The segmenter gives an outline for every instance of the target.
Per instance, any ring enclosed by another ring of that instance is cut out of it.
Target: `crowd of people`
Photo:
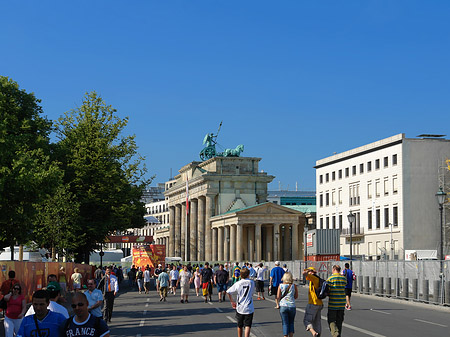
[[[119,268],[110,267],[98,268],[94,274],[94,278],[87,279],[86,284],[82,284],[84,277],[76,267],[70,277],[71,305],[74,315],[69,317],[66,288],[67,282],[63,266],[58,274],[48,274],[47,279],[47,285],[42,289],[35,291],[32,295],[31,306],[27,309],[26,299],[22,291],[21,283],[16,277],[16,273],[12,269],[8,273],[8,280],[4,281],[0,288],[0,304],[5,316],[4,324],[5,330],[5,337],[17,337],[96,336],[109,337],[109,332],[107,322],[111,322],[114,300],[119,290],[119,278],[115,275],[120,274]],[[63,279],[59,276],[63,274]]]
[[[4,324],[6,337],[50,336],[59,336],[61,332],[68,337],[93,335],[109,336],[108,322],[111,322],[115,298],[119,290],[119,284],[124,280],[122,267],[96,268],[93,278],[89,279],[83,284],[83,276],[76,267],[71,276],[70,288],[73,293],[71,297],[71,304],[74,314],[71,318],[64,302],[67,282],[64,269],[60,269],[60,275],[48,274],[46,287],[33,293],[31,305],[28,310],[20,283],[13,270],[8,273],[8,280],[4,281],[0,288],[0,304],[4,310],[5,316]],[[217,287],[217,302],[225,302],[227,294],[232,307],[236,310],[237,329],[239,337],[250,335],[254,312],[253,295],[257,294],[256,300],[265,300],[265,285],[268,268],[261,263],[254,268],[252,264],[246,263],[240,266],[238,262],[231,264],[219,264],[211,265],[207,262],[199,265],[159,265],[155,268],[132,266],[127,272],[129,285],[136,288],[139,293],[149,294],[153,277],[160,302],[166,301],[169,293],[175,296],[179,288],[181,303],[189,303],[189,291],[193,283],[196,296],[202,296],[205,303],[213,301],[213,288]],[[345,310],[351,310],[352,283],[356,276],[347,262],[342,272],[340,265],[334,265],[332,275],[326,280],[328,301],[327,320],[332,337],[341,336]],[[292,275],[286,265],[280,267],[280,261],[275,261],[275,267],[270,270],[268,294],[275,297],[276,308],[279,312],[282,324],[283,336],[293,337],[296,312],[296,302],[299,292]],[[303,320],[304,327],[313,337],[322,336],[321,313],[323,306],[323,299],[318,295],[324,281],[320,278],[313,266],[303,270],[304,279],[308,281],[308,299]]]

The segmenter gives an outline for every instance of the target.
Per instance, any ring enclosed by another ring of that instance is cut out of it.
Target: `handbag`
[[[272,288],[269,284],[268,289],[268,296],[272,296]]]

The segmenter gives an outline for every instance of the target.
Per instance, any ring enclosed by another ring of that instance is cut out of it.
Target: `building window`
[[[369,210],[368,213],[368,229],[371,230],[372,228],[372,210]]]
[[[349,168],[346,168],[345,171],[345,176],[346,178],[349,177]]]
[[[398,180],[396,176],[394,176],[393,179],[393,194],[397,194],[398,192]]]
[[[319,183],[322,184],[323,182],[323,175],[320,175],[319,178]]]
[[[341,168],[338,172],[338,178],[341,179],[342,179],[342,170]]]
[[[360,203],[359,188],[359,184],[354,184],[349,186],[349,202],[350,206],[355,205],[359,205]]]
[[[393,224],[394,226],[398,226],[398,206],[394,206],[393,209]]]
[[[385,168],[388,167],[388,157],[384,157],[384,166]]]
[[[352,166],[352,174],[353,176],[356,175],[356,165],[354,166]]]
[[[385,228],[388,228],[389,226],[389,208],[384,208],[384,224]]]
[[[332,181],[335,181],[335,171],[333,171],[332,174]]]
[[[332,229],[336,229],[336,216],[332,216]]]
[[[385,178],[384,183],[384,195],[388,195],[389,193],[389,182],[387,178]]]
[[[364,164],[360,164],[360,168],[359,170],[360,172],[359,171],[360,174],[364,173]]]
[[[320,229],[323,229],[323,218],[320,218]]]
[[[381,226],[380,222],[381,222],[380,216],[381,218],[380,209],[377,209],[376,212],[376,229],[380,229],[380,224]]]
[[[379,169],[380,167],[380,160],[378,159],[376,160],[375,161],[375,169]]]
[[[325,199],[326,206],[329,206],[329,193],[326,193],[325,195],[326,199],[325,197],[326,201]]]
[[[322,207],[323,207],[323,194],[320,194],[319,197],[319,206]]]
[[[367,195],[368,199],[371,199],[372,197],[372,183],[370,182],[368,182],[367,187]]]
[[[397,154],[394,154],[392,157],[392,165],[397,165]]]
[[[342,230],[343,223],[343,219],[342,215],[339,215],[339,230],[343,231]]]
[[[336,192],[334,191],[332,191],[332,204],[333,206],[336,205]]]
[[[379,180],[375,182],[375,193],[376,197],[380,197],[380,182]]]
[[[342,202],[342,189],[339,189],[338,192],[338,197],[339,203],[341,206]]]
[[[371,172],[372,168],[372,162],[370,161],[368,162],[367,163],[367,172]]]
[[[329,173],[326,173],[325,180],[325,182],[329,182]]]
[[[329,229],[329,218],[327,215],[326,220],[326,229]]]

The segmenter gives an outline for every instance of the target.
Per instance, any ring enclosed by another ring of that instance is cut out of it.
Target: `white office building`
[[[316,161],[317,228],[341,228],[341,255],[350,256],[350,226],[347,216],[351,212],[357,216],[352,228],[353,255],[368,259],[404,258],[405,250],[435,250],[439,253],[440,245],[440,214],[436,194],[441,186],[446,193],[450,193],[450,177],[448,165],[450,156],[450,140],[424,134],[422,138],[406,138],[403,133]],[[443,219],[444,229],[450,217],[448,206],[444,205]],[[444,236],[444,254],[448,252],[447,240]]]

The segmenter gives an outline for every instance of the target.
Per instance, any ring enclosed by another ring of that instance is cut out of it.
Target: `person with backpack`
[[[315,267],[309,267],[303,271],[303,275],[305,279],[309,281],[308,303],[305,309],[305,313],[303,322],[306,330],[310,332],[313,337],[318,337],[321,333],[321,311],[323,307],[323,303],[321,299],[319,299],[317,293],[320,288],[320,279],[316,272]]]
[[[296,308],[295,301],[298,297],[298,291],[297,287],[293,282],[293,278],[291,272],[286,272],[282,278],[282,283],[278,286],[277,298],[280,308],[280,314],[282,321],[283,337],[293,337],[294,331],[294,322],[296,314]]]
[[[345,308],[346,310],[350,310],[352,309],[350,301],[352,293],[353,282],[356,278],[355,274],[354,273],[350,268],[350,267],[349,263],[345,263],[345,268],[341,274],[345,277],[347,281],[347,285],[345,286],[346,302]]]
[[[333,273],[326,281],[329,286],[329,295],[328,310],[327,319],[332,337],[340,337],[341,335],[342,327],[344,319],[344,314],[346,301],[345,292],[345,287],[347,283],[346,278],[340,274],[341,268],[339,265],[335,265],[331,268]]]
[[[73,336],[88,337],[92,336],[97,337],[110,337],[110,332],[109,328],[104,320],[89,313],[88,308],[88,301],[84,293],[78,292],[73,297],[71,306],[75,314],[75,315],[67,319],[61,335],[70,337]]]

